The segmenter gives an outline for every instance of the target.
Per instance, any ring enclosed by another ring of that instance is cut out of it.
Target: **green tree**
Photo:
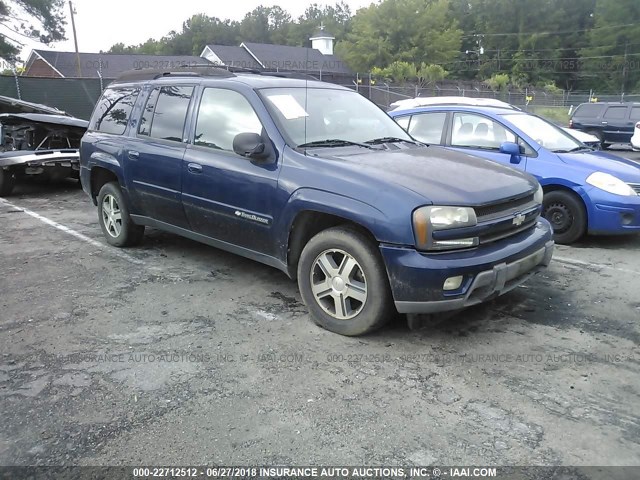
[[[449,72],[442,67],[441,65],[427,64],[423,62],[420,67],[417,71],[417,78],[419,82],[422,86],[430,85],[443,80],[449,75]]]
[[[373,76],[382,78],[399,83],[404,83],[410,80],[416,80],[417,76],[417,70],[415,65],[411,63],[403,61],[396,61],[384,68],[374,67],[371,72]]]
[[[289,27],[291,23],[291,15],[278,6],[269,7],[259,6],[252,11],[246,14],[240,24],[240,34],[242,41],[264,43],[275,43],[282,44],[286,42]]]
[[[0,56],[8,60],[15,60],[23,43],[21,38],[29,38],[34,39],[42,43],[47,44],[65,39],[65,26],[66,22],[62,10],[66,2],[62,0],[0,0],[0,23],[11,33],[0,36]]]
[[[320,25],[324,25],[325,31],[331,34],[336,38],[336,43],[345,39],[351,28],[352,13],[348,5],[344,1],[333,5],[321,6],[317,4],[311,4],[297,20],[291,24],[288,32],[287,45],[301,46],[310,45],[309,39],[318,29]]]
[[[636,0],[597,0],[594,13],[595,24],[588,36],[590,41],[588,47],[582,50],[584,65],[584,72],[587,77],[587,85],[593,88],[602,88],[609,91],[628,92],[640,81],[640,70],[637,66],[640,59],[640,3]]]
[[[352,21],[352,32],[347,35],[347,40],[337,45],[339,55],[355,70],[366,71],[374,67],[383,67],[395,61],[403,61],[415,64],[445,62],[458,54],[461,43],[462,31],[458,28],[457,22],[449,16],[450,0],[385,0],[378,4],[374,4],[357,12]]]
[[[506,90],[510,83],[510,78],[508,74],[502,73],[497,73],[488,79],[483,82],[492,90],[497,91],[502,91]]]

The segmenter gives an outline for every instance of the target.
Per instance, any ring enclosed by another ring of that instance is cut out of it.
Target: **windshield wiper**
[[[370,140],[369,140],[365,142],[366,144],[375,145],[385,143],[390,143],[405,142],[415,144],[417,144],[417,142],[411,140],[399,138],[397,137],[382,137]]]
[[[376,149],[370,145],[363,143],[356,142],[340,139],[325,139],[301,144],[297,145],[297,148],[323,147],[327,147],[329,148],[333,147],[352,146],[357,146],[370,149]]]
[[[595,150],[590,147],[586,146],[579,146],[568,150],[563,149],[551,150],[555,153],[571,153],[583,150],[587,150],[591,151]]]

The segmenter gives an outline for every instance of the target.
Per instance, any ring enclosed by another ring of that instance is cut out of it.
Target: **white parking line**
[[[591,263],[573,259],[563,257],[559,257],[554,255],[552,260],[558,262],[585,268],[589,267],[593,268],[602,269],[612,270],[620,272],[633,274],[636,275],[640,275],[640,271],[638,271],[622,268],[615,267],[608,265],[595,263]]]
[[[40,221],[72,236],[102,250],[126,260],[131,263],[138,265],[144,265],[144,262],[120,250],[92,239],[81,233],[30,210],[11,203],[0,197],[0,203],[18,210]]]
[[[91,245],[130,262],[137,265],[145,265],[145,262],[134,257],[124,252],[90,238],[83,234],[28,209],[18,206],[0,197],[0,203],[18,210],[51,226]],[[613,267],[609,265],[595,263],[591,263],[565,257],[553,256],[553,260],[558,262],[585,268],[589,267],[594,268],[612,270],[636,275],[640,275],[640,271],[637,271],[623,268]]]

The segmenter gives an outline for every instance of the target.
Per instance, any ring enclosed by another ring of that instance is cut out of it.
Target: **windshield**
[[[405,131],[383,111],[374,104],[357,93],[352,91],[327,88],[270,88],[261,91],[267,106],[290,142],[295,146],[330,140],[339,140],[355,144],[360,144],[380,139],[413,141]]]
[[[525,114],[506,114],[504,117],[543,147],[555,152],[565,152],[588,148],[583,144],[553,124],[539,117]]]

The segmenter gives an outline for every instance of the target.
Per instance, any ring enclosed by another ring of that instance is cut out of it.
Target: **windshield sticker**
[[[287,120],[295,119],[309,116],[307,112],[304,109],[292,95],[273,95],[268,97],[270,101],[274,104]]]

